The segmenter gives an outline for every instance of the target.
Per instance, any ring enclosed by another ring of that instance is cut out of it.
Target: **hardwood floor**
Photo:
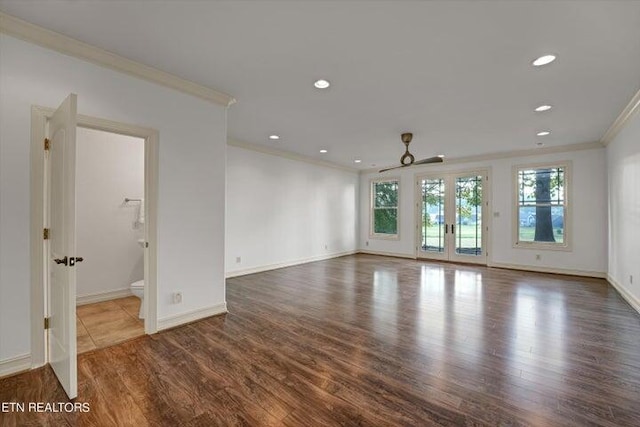
[[[76,310],[77,350],[79,354],[112,345],[140,336],[144,335],[144,321],[139,318],[140,299],[134,296],[131,296],[112,300],[79,306]]]
[[[142,425],[190,426],[237,425],[328,426],[332,425],[407,426],[429,425],[640,426],[640,316],[603,280],[414,261],[367,255],[356,255],[235,278],[226,281],[229,313],[79,356],[79,402],[89,402],[89,413],[25,414],[0,414],[1,425]],[[0,401],[65,401],[64,394],[48,367],[0,380]]]

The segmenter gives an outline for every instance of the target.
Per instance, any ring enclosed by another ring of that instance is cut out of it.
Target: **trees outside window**
[[[516,245],[528,247],[532,246],[566,248],[567,242],[567,182],[568,164],[557,164],[557,165],[521,167],[517,167],[517,233]]]
[[[398,216],[399,182],[397,179],[387,179],[385,180],[378,180],[372,181],[371,188],[371,237],[398,238]]]

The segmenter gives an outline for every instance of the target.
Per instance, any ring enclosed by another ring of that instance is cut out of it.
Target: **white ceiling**
[[[406,130],[415,133],[411,148],[417,159],[441,153],[451,157],[533,148],[537,139],[551,146],[598,141],[640,86],[640,1],[462,1],[450,2],[402,1],[39,1],[0,0],[0,9],[9,14],[160,69],[228,93],[239,100],[229,111],[229,137],[242,141],[269,146],[353,167],[355,158],[362,158],[361,168],[394,164],[404,151],[398,135]],[[559,56],[549,67],[533,68],[529,62],[546,52]],[[329,91],[319,91],[311,85],[320,76],[333,82]],[[533,108],[545,102],[555,106],[549,113],[533,113]],[[534,134],[546,128],[553,132],[542,140]],[[267,140],[271,132],[281,135],[279,143]],[[330,151],[320,155],[321,147]]]

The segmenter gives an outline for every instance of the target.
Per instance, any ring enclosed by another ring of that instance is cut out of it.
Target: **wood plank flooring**
[[[209,426],[220,425],[332,426],[337,425],[402,426],[446,425],[451,426],[640,426],[640,316],[603,280],[397,259],[368,255],[356,255],[235,278],[226,281],[229,313],[79,356],[79,402],[89,402],[92,411],[78,414],[0,414],[1,425]],[[64,394],[48,367],[0,380],[0,401],[66,401]]]

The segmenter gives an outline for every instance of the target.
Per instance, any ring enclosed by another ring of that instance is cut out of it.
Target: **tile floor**
[[[138,318],[140,299],[134,296],[127,297],[108,301],[78,306],[76,310],[77,316],[77,350],[78,354],[105,347],[140,336],[144,334],[144,321]]]

